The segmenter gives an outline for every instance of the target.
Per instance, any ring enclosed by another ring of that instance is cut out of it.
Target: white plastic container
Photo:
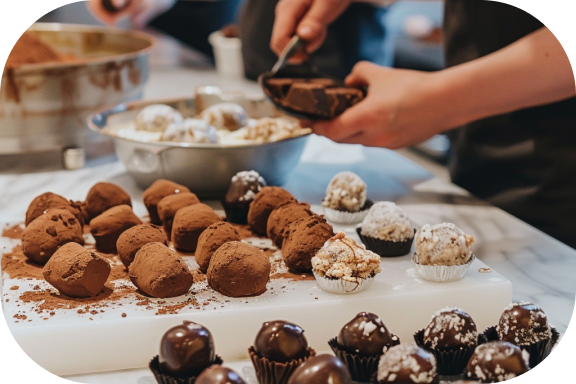
[[[240,78],[244,78],[244,68],[243,64],[240,38],[236,37],[225,37],[221,31],[215,31],[209,35],[208,39],[213,48],[217,72],[222,76]]]

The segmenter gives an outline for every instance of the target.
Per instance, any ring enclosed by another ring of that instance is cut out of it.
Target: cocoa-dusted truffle
[[[499,321],[497,328],[498,336],[500,340],[509,342],[518,345],[529,345],[552,337],[551,327],[548,323],[546,315],[542,309],[535,304],[524,302],[510,304],[504,311]]]
[[[192,252],[196,250],[199,237],[202,232],[212,224],[222,219],[216,214],[212,208],[202,203],[198,203],[179,209],[174,217],[171,238],[175,248],[182,251],[188,251]]]
[[[477,343],[478,334],[476,325],[468,313],[459,308],[445,308],[436,312],[427,326],[424,331],[423,338],[424,346],[428,349],[451,349],[463,347],[475,347]]]
[[[81,226],[84,227],[84,218],[80,209],[76,204],[59,195],[50,192],[46,192],[33,199],[28,208],[25,217],[25,226],[29,225],[32,221],[46,212],[47,210],[52,208],[65,209],[69,210],[76,218]]]
[[[174,217],[177,211],[183,207],[195,204],[200,202],[196,194],[189,192],[184,192],[180,193],[174,194],[165,197],[157,204],[157,212],[164,228],[164,230],[169,240],[170,240]]]
[[[333,227],[327,223],[324,217],[319,215],[314,215],[290,224],[285,232],[285,236],[282,247],[282,254],[285,263],[291,271],[298,272],[308,272],[312,270],[312,265],[311,260],[327,241],[334,236]]]
[[[57,250],[43,268],[43,275],[47,282],[56,288],[61,293],[68,296],[76,298],[82,298],[95,296],[101,292],[111,272],[111,267],[107,260],[94,252],[88,250],[78,243],[67,243]]]
[[[248,225],[256,232],[262,235],[266,235],[267,231],[267,222],[270,215],[273,210],[280,205],[288,201],[297,201],[292,194],[284,189],[279,187],[263,187],[252,202],[249,209],[248,216]]]
[[[195,384],[245,384],[244,380],[235,372],[229,368],[218,365],[212,365],[204,370],[198,377],[195,382]]]
[[[127,267],[132,263],[137,252],[144,245],[153,242],[158,242],[167,245],[166,237],[161,228],[153,224],[139,224],[125,231],[120,235],[116,244],[118,255],[123,264]]]
[[[364,356],[382,355],[386,350],[399,340],[397,337],[391,334],[382,321],[380,317],[375,314],[367,312],[360,312],[339,331],[336,341],[339,347],[347,352]]]
[[[230,185],[223,202],[223,206],[226,213],[227,220],[232,223],[247,224],[247,216],[250,204],[262,188],[266,186],[265,180],[260,176],[258,172],[252,170],[250,171],[241,171],[232,177]]]
[[[288,384],[318,384],[322,383],[339,384],[353,384],[351,376],[345,365],[337,358],[331,355],[326,354],[322,354],[317,356],[312,357],[303,363],[293,372],[288,381]]]
[[[402,344],[391,347],[380,359],[377,375],[377,384],[392,383],[432,383],[436,376],[436,359],[433,354],[414,344]]]
[[[129,275],[132,282],[144,293],[154,297],[163,298],[179,296],[187,293],[193,282],[193,277],[187,265],[184,260],[168,247],[161,243],[149,243],[140,248],[129,268]]]
[[[83,245],[84,241],[82,233],[82,228],[74,215],[66,209],[50,209],[44,214],[38,217],[29,224],[24,230],[22,237],[22,242],[23,252],[26,257],[38,264],[45,264],[60,247],[67,243],[74,242]]]
[[[186,192],[190,192],[190,190],[186,187],[169,180],[163,179],[158,179],[151,186],[144,191],[143,196],[143,201],[149,213],[150,220],[153,224],[160,225],[161,221],[157,211],[157,205],[164,197],[175,194]]]
[[[268,281],[271,268],[271,264],[268,256],[261,250],[248,244],[238,241],[233,241],[225,244],[216,250],[212,256],[207,272],[208,285],[225,296],[236,297],[253,296],[261,294],[266,290],[266,285]]]
[[[298,359],[303,359],[309,355],[308,343],[303,330],[300,326],[283,320],[277,320],[263,323],[255,338],[254,345],[254,350],[258,355],[271,361],[283,363]]]
[[[529,370],[528,359],[528,353],[522,350],[517,346],[505,341],[492,341],[478,346],[468,363],[467,370],[467,376],[471,378],[477,379],[485,383],[500,382],[514,378],[521,375]]]
[[[116,251],[116,246],[119,236],[126,230],[134,226],[142,223],[142,221],[135,215],[130,206],[126,205],[120,205],[111,208],[95,218],[91,220],[90,230],[96,242],[96,248],[103,252],[112,252]]]
[[[132,206],[130,197],[124,189],[115,184],[107,182],[99,182],[90,189],[87,195],[84,208],[85,208],[87,215],[87,222],[98,216],[107,210],[115,206],[124,205]]]
[[[197,248],[195,254],[195,259],[203,273],[207,272],[213,253],[224,244],[231,241],[240,241],[241,239],[239,234],[235,227],[226,222],[221,221],[213,224],[203,231],[198,240]]]
[[[314,215],[310,209],[310,205],[304,202],[300,203],[290,201],[279,206],[270,213],[267,224],[267,235],[275,244],[279,248],[281,248],[284,240],[286,230],[289,225],[297,221]]]

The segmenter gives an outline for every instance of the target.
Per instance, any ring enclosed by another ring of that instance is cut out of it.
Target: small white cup
[[[244,78],[244,70],[241,47],[241,40],[237,37],[225,37],[221,31],[215,31],[209,35],[208,39],[213,48],[217,72],[222,76],[240,78]]]

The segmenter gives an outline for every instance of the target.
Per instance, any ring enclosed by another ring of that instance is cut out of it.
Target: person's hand
[[[350,4],[354,0],[280,0],[276,6],[275,17],[270,46],[273,51],[279,55],[288,43],[292,37],[296,34],[307,42],[307,51],[312,52],[318,48],[325,40],[328,25],[336,19]]]
[[[368,87],[368,93],[365,99],[330,121],[321,121],[313,123],[306,122],[317,134],[325,136],[337,142],[392,148],[398,148],[422,142],[445,129],[443,118],[444,111],[438,104],[436,75],[432,73],[387,68],[366,62],[356,64],[351,74],[346,79],[346,85],[354,87]]]
[[[125,17],[129,18],[133,28],[142,28],[153,18],[169,9],[175,4],[176,0],[107,0],[116,8],[121,11],[115,12],[111,12],[103,6],[103,0],[88,0],[88,7],[96,18],[109,25],[115,25],[121,19]]]

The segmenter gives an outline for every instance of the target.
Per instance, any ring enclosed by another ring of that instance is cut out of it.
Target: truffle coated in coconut
[[[169,241],[171,238],[171,234],[174,217],[177,211],[181,208],[201,202],[195,194],[190,192],[183,192],[174,194],[164,197],[157,205],[157,212]]]
[[[290,224],[304,218],[314,215],[310,208],[309,204],[304,202],[300,203],[290,201],[282,204],[272,211],[268,219],[267,226],[267,235],[275,244],[278,248],[282,248],[282,244],[284,240],[286,230]]]
[[[96,253],[86,249],[81,245],[77,243],[67,243],[57,250],[43,268],[43,275],[47,282],[56,288],[61,293],[70,297],[79,298],[92,297],[97,295],[102,291],[111,271],[110,265],[108,261]]]
[[[242,106],[232,103],[218,103],[205,109],[200,113],[199,117],[214,127],[218,130],[224,130],[235,131],[247,124],[247,116]]]
[[[195,254],[195,259],[203,273],[207,272],[213,253],[224,244],[230,241],[240,241],[241,239],[235,227],[226,222],[221,221],[213,224],[203,231],[199,238],[197,248]]]
[[[261,250],[255,247],[245,243],[237,241],[232,241],[223,245],[213,253],[207,273],[208,284],[215,290],[226,296],[235,297],[240,297],[260,295],[265,292],[271,268],[269,257]]]
[[[453,349],[465,347],[465,348],[476,347],[478,339],[478,334],[476,325],[468,313],[459,308],[445,308],[435,313],[431,320],[425,329],[423,337],[424,346],[428,349]]]
[[[381,201],[373,204],[370,208],[367,215],[362,222],[361,227],[361,234],[365,236],[387,241],[402,242],[414,238],[414,232],[410,221],[407,214],[399,207],[395,203],[386,201]]]
[[[478,346],[474,352],[468,363],[467,370],[468,377],[472,377],[486,383],[500,382],[512,379],[525,373],[529,370],[529,364],[528,362],[529,356],[528,352],[511,343],[503,341],[492,341]]]
[[[345,171],[337,174],[332,178],[327,188],[325,197],[322,202],[323,206],[334,210],[350,212],[358,212],[364,207],[367,197],[366,186],[365,182],[356,174],[349,171]]]
[[[78,205],[70,201],[59,195],[50,192],[46,192],[34,198],[28,208],[25,217],[25,225],[29,225],[33,220],[42,215],[49,209],[54,208],[69,210],[76,218],[81,226],[84,227],[84,217]]]
[[[326,222],[324,216],[318,215],[314,215],[292,223],[287,229],[282,248],[282,254],[285,263],[291,271],[298,272],[310,272],[312,268],[311,260],[315,255],[334,234],[332,226]]]
[[[153,297],[164,298],[179,296],[188,292],[193,282],[193,277],[185,261],[172,250],[161,243],[148,243],[139,250],[129,268],[129,276],[134,285],[144,293]]]
[[[144,191],[143,196],[143,201],[149,213],[150,220],[153,224],[160,225],[162,224],[157,211],[157,205],[164,197],[175,194],[186,192],[190,192],[190,190],[186,187],[169,180],[163,179],[158,179],[151,186]]]
[[[60,247],[67,243],[74,242],[83,245],[84,241],[82,228],[77,219],[71,212],[66,209],[50,209],[44,214],[38,217],[29,224],[24,230],[22,236],[22,246],[24,255],[29,259],[38,264],[45,264]]]
[[[161,228],[153,224],[139,224],[128,229],[119,236],[116,246],[118,255],[124,266],[128,267],[132,263],[137,252],[143,245],[153,242],[158,242],[167,245],[167,240],[165,235]]]
[[[291,201],[297,202],[292,194],[286,190],[280,187],[274,187],[266,186],[260,190],[250,205],[248,213],[248,224],[252,230],[261,235],[267,235],[267,221],[272,211],[277,207],[286,202]]]
[[[380,359],[377,374],[377,381],[379,384],[390,383],[432,383],[437,375],[436,370],[436,359],[434,355],[424,349],[419,347],[415,344],[399,344],[390,348]]]
[[[124,189],[115,184],[107,182],[99,182],[90,189],[87,195],[84,207],[86,211],[88,220],[86,221],[89,223],[91,219],[98,216],[107,210],[115,206],[124,205],[132,206],[130,197]]]
[[[142,221],[135,215],[130,206],[126,205],[120,205],[111,208],[95,218],[91,220],[90,230],[96,242],[96,248],[103,252],[115,252],[118,239],[123,232],[132,227],[142,223]]]
[[[154,104],[146,107],[141,110],[136,117],[135,122],[135,129],[138,130],[153,132],[164,132],[170,124],[178,124],[182,123],[183,119],[182,115],[176,110],[168,105],[158,104]]]
[[[174,218],[171,237],[174,247],[179,250],[189,252],[194,252],[197,247],[199,237],[202,232],[211,225],[222,219],[216,214],[212,208],[202,203],[198,203],[179,209]]]
[[[417,234],[415,239],[416,245],[416,252],[418,255],[418,262],[422,265],[442,265],[449,266],[466,264],[472,256],[471,247],[474,241],[473,237],[464,233],[462,230],[452,223],[444,223],[431,226],[428,224],[424,225]]]

